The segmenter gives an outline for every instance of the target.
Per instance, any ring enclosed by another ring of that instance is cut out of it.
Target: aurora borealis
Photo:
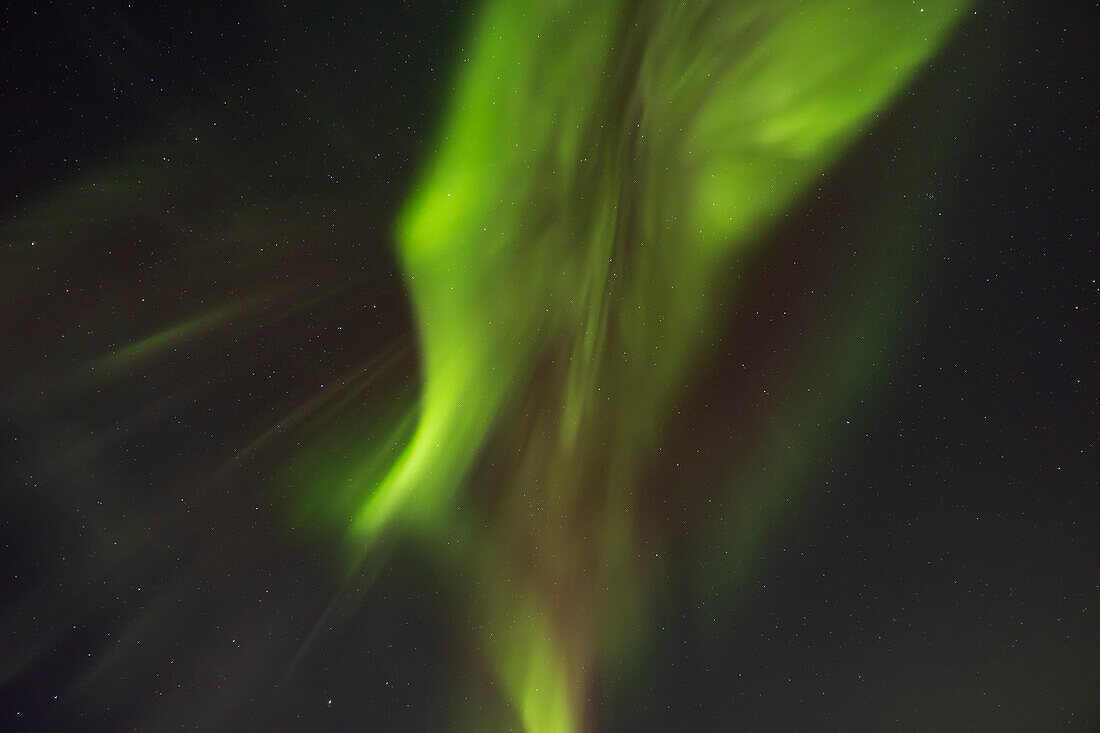
[[[80,137],[89,161],[36,180],[49,146],[27,121],[49,102],[11,119],[41,148],[9,148],[10,164],[29,172],[5,200],[2,245],[4,502],[10,588],[2,610],[5,726],[41,730],[512,730],[542,733],[606,730],[1084,730],[1096,718],[1094,541],[1082,520],[1095,508],[1087,316],[1062,301],[1096,296],[1049,237],[1085,246],[1080,205],[1090,191],[1078,133],[1058,135],[1084,104],[1041,76],[1019,78],[1003,68],[1022,48],[1058,35],[1078,9],[1030,11],[976,3],[865,0],[485,3],[388,8],[300,7],[209,19],[97,10],[56,37],[58,48],[105,48],[83,75],[115,94],[75,93],[74,109],[103,110],[106,141]],[[1033,322],[1012,287],[981,296],[995,279],[1035,289]]]
[[[533,8],[505,1],[486,6],[444,121],[440,147],[397,225],[397,237],[417,320],[424,384],[417,425],[406,449],[375,488],[368,484],[352,530],[369,540],[401,514],[449,516],[456,492],[492,431],[528,436],[521,444],[508,441],[486,520],[477,508],[469,522],[488,531],[468,530],[457,552],[469,551],[484,598],[475,601],[489,655],[528,732],[583,730],[584,700],[605,656],[633,643],[623,617],[644,629],[648,580],[633,559],[641,544],[633,526],[636,475],[645,468],[664,414],[686,380],[700,333],[729,294],[714,274],[836,156],[864,123],[933,53],[958,12],[948,2],[916,11],[916,22],[879,3],[846,4],[704,3],[694,6],[550,3]],[[639,608],[622,609],[616,598],[637,598]],[[490,468],[472,472],[471,482],[483,481]]]

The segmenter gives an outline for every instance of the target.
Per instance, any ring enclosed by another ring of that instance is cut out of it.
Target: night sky
[[[0,730],[41,731],[1090,731],[1100,724],[1100,502],[1097,445],[1097,10],[1094,2],[705,1],[700,3],[330,2],[236,4],[8,3],[0,18]]]

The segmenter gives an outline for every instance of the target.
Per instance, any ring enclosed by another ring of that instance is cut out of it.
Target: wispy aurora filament
[[[700,334],[737,295],[726,280],[731,262],[826,169],[936,52],[966,4],[934,0],[919,5],[875,0],[696,2],[520,2],[493,0],[483,7],[459,70],[434,154],[397,222],[397,241],[417,319],[424,383],[417,420],[403,452],[384,468],[371,463],[367,488],[351,519],[352,544],[368,548],[398,524],[418,534],[477,579],[469,601],[483,648],[526,730],[539,733],[591,728],[601,665],[633,648],[646,623],[650,582],[637,561],[635,485],[650,463],[662,420],[705,352]]]

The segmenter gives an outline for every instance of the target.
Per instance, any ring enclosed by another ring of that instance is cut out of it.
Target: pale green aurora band
[[[635,649],[646,620],[647,579],[636,561],[634,489],[656,446],[660,423],[704,354],[699,334],[736,296],[726,278],[731,263],[815,181],[936,52],[967,5],[939,0],[919,4],[877,0],[694,2],[521,2],[493,0],[482,9],[462,57],[436,147],[397,222],[396,237],[417,319],[424,386],[416,415],[396,416],[393,436],[374,436],[379,448],[348,475],[314,474],[310,497],[341,496],[338,513],[347,518],[347,486],[354,487],[350,544],[368,553],[397,525],[439,548],[441,558],[477,578],[469,607],[488,661],[527,732],[571,732],[592,727],[593,688],[603,666]],[[459,500],[459,487],[489,501]],[[470,719],[473,729],[493,724]]]

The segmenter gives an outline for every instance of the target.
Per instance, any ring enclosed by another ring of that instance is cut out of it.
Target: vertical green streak
[[[485,5],[460,67],[434,155],[397,221],[397,239],[418,323],[424,382],[417,424],[407,446],[354,511],[351,534],[367,547],[397,521],[415,523],[429,534],[456,522],[456,490],[465,484],[487,500],[471,503],[462,520],[479,539],[456,551],[479,579],[474,608],[481,642],[526,731],[574,731],[592,724],[585,710],[600,660],[629,650],[643,631],[652,587],[638,561],[634,484],[655,450],[662,418],[688,381],[718,312],[736,301],[725,280],[731,258],[796,201],[935,53],[966,3],[929,0],[920,5],[874,0],[698,2],[521,2],[493,0]]]

